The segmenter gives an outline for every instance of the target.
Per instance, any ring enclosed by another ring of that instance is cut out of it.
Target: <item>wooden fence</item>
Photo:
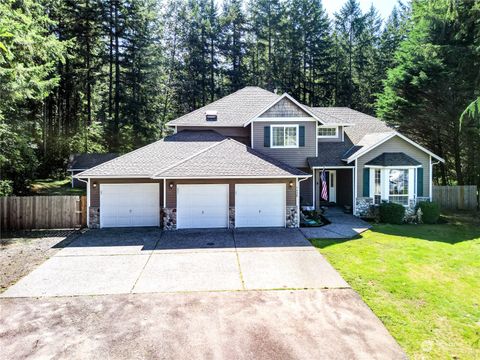
[[[433,186],[433,191],[432,193],[433,201],[439,203],[440,207],[444,209],[469,210],[477,209],[478,205],[478,198],[477,187],[474,185],[466,185],[462,186]]]
[[[86,196],[30,196],[20,197],[13,196],[9,197],[0,197],[0,220],[1,230],[44,229],[78,228],[86,225]]]

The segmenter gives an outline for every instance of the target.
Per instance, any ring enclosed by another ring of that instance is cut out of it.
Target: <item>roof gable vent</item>
[[[211,110],[207,110],[205,113],[206,117],[206,121],[217,121],[217,111]]]

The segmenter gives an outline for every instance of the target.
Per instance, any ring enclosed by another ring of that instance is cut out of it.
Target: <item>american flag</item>
[[[322,186],[321,197],[323,200],[328,201],[327,185],[326,178],[326,173],[324,168],[321,174],[321,180]]]

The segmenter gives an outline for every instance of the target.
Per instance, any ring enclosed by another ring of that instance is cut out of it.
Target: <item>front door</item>
[[[334,170],[330,170],[329,172],[328,170],[329,182],[328,180],[329,194],[328,192],[329,198],[329,202],[336,202],[336,171]]]

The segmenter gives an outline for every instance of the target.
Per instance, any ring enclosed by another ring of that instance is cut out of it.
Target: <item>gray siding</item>
[[[296,122],[292,121],[284,122],[260,121],[256,121],[252,123],[253,125],[253,148],[264,153],[289,165],[299,168],[303,168],[308,167],[307,158],[316,156],[317,139],[316,132],[316,121],[300,121]],[[296,124],[305,126],[305,146],[296,148],[274,148],[264,147],[264,127],[272,125],[292,125]]]
[[[424,181],[423,188],[423,196],[428,197],[430,196],[429,192],[430,170],[430,156],[426,153],[397,136],[396,136],[358,158],[357,163],[357,197],[362,197],[363,185],[363,171],[365,163],[380,155],[385,152],[402,152],[416,160],[422,164]]]
[[[342,141],[342,137],[343,127],[339,126],[338,129],[338,136],[335,138],[318,138],[318,142],[340,142]]]
[[[300,182],[300,201],[301,201],[300,205],[305,206],[312,206],[313,204],[313,177],[311,177],[306,180]],[[301,170],[307,173],[312,174],[312,173],[311,169],[307,168],[301,169]]]
[[[265,112],[259,117],[311,117],[301,109],[289,99],[284,98]]]

